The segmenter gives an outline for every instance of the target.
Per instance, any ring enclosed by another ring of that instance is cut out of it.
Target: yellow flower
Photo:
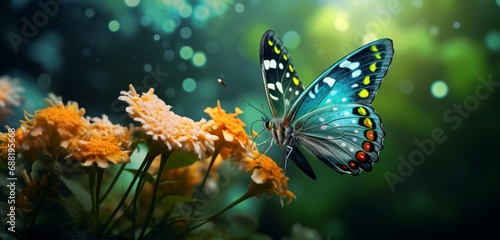
[[[221,108],[220,101],[217,101],[217,106],[213,108],[208,107],[204,110],[212,119],[205,124],[204,129],[213,134],[218,136],[221,142],[220,146],[224,147],[220,150],[220,154],[224,159],[231,158],[239,160],[243,159],[249,151],[248,146],[250,145],[249,138],[244,128],[245,123],[238,118],[239,114],[244,113],[239,108],[235,108],[235,113],[228,113],[223,109]]]
[[[207,153],[213,152],[214,148],[214,141],[218,140],[218,137],[203,130],[202,126],[207,122],[203,119],[198,122],[196,122],[189,118],[177,115],[170,110],[171,106],[167,105],[154,94],[154,89],[151,88],[148,92],[139,96],[132,85],[129,85],[130,92],[121,91],[121,96],[117,99],[127,102],[129,105],[126,110],[131,118],[137,122],[141,123],[140,130],[146,134],[151,136],[154,141],[162,142],[167,146],[169,150],[175,149],[187,152],[193,152],[197,154],[199,159],[203,159]]]
[[[114,136],[118,142],[118,146],[126,150],[131,150],[130,147],[132,143],[132,138],[136,128],[131,125],[127,128],[118,124],[114,124],[109,120],[108,116],[103,114],[102,119],[97,117],[91,118],[86,118],[90,122],[90,130],[93,135],[106,136]]]
[[[101,168],[109,168],[109,162],[114,164],[131,162],[128,153],[129,153],[134,129],[133,127],[129,129],[118,124],[112,124],[106,115],[103,115],[102,119],[95,117],[91,119],[87,118],[89,122],[89,134],[82,135],[80,139],[75,139],[76,143],[72,144],[71,154],[66,157],[78,160],[84,166],[91,166],[94,162]]]
[[[13,113],[11,107],[20,107],[22,100],[21,93],[25,91],[23,88],[18,86],[18,81],[13,81],[7,76],[0,76],[0,121],[5,121],[8,115]]]
[[[283,207],[283,199],[288,197],[289,199],[287,202],[288,205],[293,199],[297,199],[291,191],[287,189],[287,185],[288,177],[284,177],[283,169],[279,167],[273,160],[264,154],[260,154],[257,150],[252,150],[248,157],[242,160],[239,165],[240,171],[249,172],[253,174],[251,175],[252,181],[248,193],[257,197],[264,193],[274,194],[280,197],[281,204]]]
[[[69,102],[64,106],[62,102],[58,102],[49,107],[36,111],[34,115],[26,114],[26,120],[22,124],[21,128],[24,135],[24,141],[21,146],[21,150],[25,156],[31,160],[41,152],[45,155],[51,157],[55,153],[60,153],[59,150],[62,149],[65,155],[68,151],[69,145],[75,139],[83,135],[88,130],[88,123],[83,117],[86,111],[82,108],[79,108],[77,102]]]
[[[105,136],[93,135],[85,140],[79,140],[77,145],[74,150],[72,154],[68,155],[68,158],[72,158],[81,161],[83,166],[91,166],[95,162],[101,168],[109,168],[109,162],[116,164],[121,163],[126,163],[131,162],[127,151],[123,151],[119,148],[119,144],[117,140],[114,136]]]

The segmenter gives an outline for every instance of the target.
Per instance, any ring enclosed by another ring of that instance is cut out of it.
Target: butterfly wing
[[[303,85],[298,76],[295,70],[290,56],[287,50],[274,32],[268,29],[264,34],[261,40],[260,47],[260,58],[265,90],[266,90],[266,95],[273,117],[277,117],[282,118],[289,113],[293,104],[304,90]]]
[[[383,147],[382,142],[384,135],[380,118],[371,107],[361,104],[353,103],[351,104],[336,104],[314,110],[301,117],[294,125],[297,145],[302,147],[339,173],[346,173],[357,175],[361,170],[370,171],[373,163],[378,160],[378,153]]]
[[[391,62],[394,53],[391,39],[381,39],[368,44],[348,55],[322,73],[299,97],[296,105],[292,106],[294,132],[297,145],[302,147],[332,168],[341,173],[358,174],[360,170],[370,170],[373,163],[378,160],[378,153],[383,147],[382,142],[384,134],[379,117],[370,105]]]
[[[371,104],[380,85],[391,63],[394,52],[391,39],[381,39],[370,43],[358,49],[346,56],[330,67],[315,79],[301,95],[300,98],[293,107],[296,117],[302,116],[315,109],[334,104],[358,103],[367,105]]]

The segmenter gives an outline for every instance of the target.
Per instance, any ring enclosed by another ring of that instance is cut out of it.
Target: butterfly
[[[266,117],[263,122],[264,128],[269,131],[277,144],[285,147],[286,159],[290,158],[300,169],[312,179],[316,179],[316,175],[302,151],[305,150],[339,173],[357,175],[361,170],[370,171],[373,165],[379,158],[378,154],[382,150],[384,134],[380,118],[371,106],[371,104],[390,65],[394,54],[392,39],[379,39],[363,46],[344,57],[320,74],[306,89],[299,78],[290,55],[276,34],[270,30],[264,33],[260,43],[260,60],[267,100],[272,115],[271,119]]]

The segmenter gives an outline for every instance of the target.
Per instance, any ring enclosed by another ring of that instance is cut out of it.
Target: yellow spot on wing
[[[362,107],[359,107],[358,109],[358,113],[363,116],[364,116],[368,113],[366,113],[366,109]]]
[[[370,47],[370,50],[373,52],[377,52],[378,51],[378,47],[377,49],[376,45],[374,45]]]
[[[376,59],[381,59],[381,57],[380,53],[376,53],[375,56]]]
[[[269,46],[273,46],[273,42],[269,39],[268,42],[267,42]]]
[[[300,82],[298,78],[294,76],[293,78],[293,82],[297,87],[300,83]]]
[[[365,98],[369,96],[369,92],[365,89],[362,89],[359,93],[358,95],[362,98]]]
[[[288,64],[290,72],[294,73],[292,72],[294,72],[293,66],[290,64],[289,66]]]
[[[363,123],[366,127],[370,128],[373,128],[373,126],[372,122],[369,118],[365,118],[363,121]]]
[[[277,48],[279,47],[275,46],[274,49],[274,50],[276,54],[280,54],[281,50]]]
[[[372,63],[369,68],[371,72],[375,72],[376,68],[376,63]]]
[[[368,85],[370,82],[370,76],[366,76],[363,81],[364,86],[365,85]]]
[[[285,54],[284,53],[283,57],[286,62],[288,60],[288,56]]]

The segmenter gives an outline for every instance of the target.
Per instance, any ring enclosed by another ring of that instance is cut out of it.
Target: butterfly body
[[[356,50],[328,68],[313,81],[308,87],[304,88],[298,76],[288,52],[275,33],[269,30],[262,37],[260,49],[261,67],[269,106],[273,117],[269,119],[264,119],[264,126],[266,130],[270,131],[275,142],[285,148],[286,156],[293,160],[302,171],[315,180],[315,174],[301,150],[305,150],[339,173],[346,173],[356,175],[362,170],[369,171],[374,163],[378,160],[378,153],[383,147],[382,142],[384,135],[380,119],[371,106],[376,92],[391,63],[393,54],[392,41],[388,39],[381,39],[368,44]]]

